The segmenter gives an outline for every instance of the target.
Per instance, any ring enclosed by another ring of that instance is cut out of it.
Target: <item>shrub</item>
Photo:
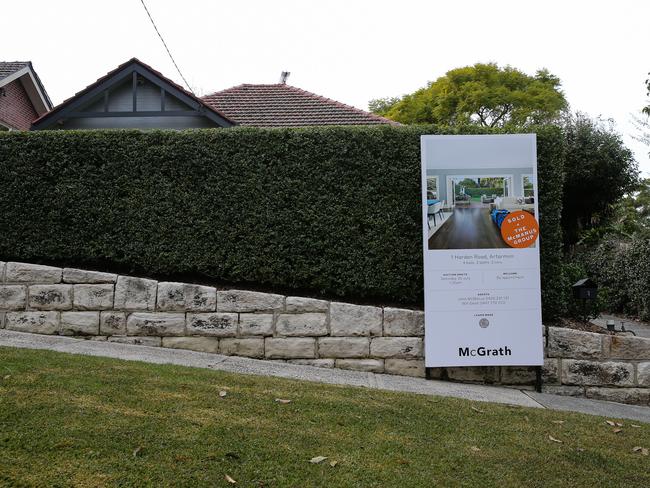
[[[351,298],[414,303],[422,303],[422,247],[420,201],[420,134],[455,132],[431,126],[387,127],[338,127],[303,129],[237,129],[188,131],[51,131],[0,135],[0,255],[7,259],[120,269],[152,275],[194,275],[201,278]],[[543,293],[546,314],[555,315],[561,294],[555,289],[560,272],[562,156],[562,133],[554,127],[539,127],[538,132],[539,179],[542,239]],[[470,127],[463,132],[487,132]]]
[[[650,236],[641,232],[632,237],[625,239],[619,236],[608,236],[599,243],[582,254],[581,258],[587,271],[599,284],[599,293],[602,297],[604,308],[612,312],[620,312],[640,317],[645,320],[650,319]]]

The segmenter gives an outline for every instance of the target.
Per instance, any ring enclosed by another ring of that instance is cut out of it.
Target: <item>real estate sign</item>
[[[425,362],[427,367],[495,365],[543,365],[539,249],[538,202],[536,164],[536,139],[534,133],[516,135],[422,136],[422,189],[425,301]]]

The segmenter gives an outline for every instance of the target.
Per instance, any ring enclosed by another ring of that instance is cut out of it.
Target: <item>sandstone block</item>
[[[501,367],[501,373],[500,382],[505,385],[531,385],[535,383],[536,379],[536,371],[535,367]]]
[[[160,282],[158,285],[157,302],[157,310],[164,311],[216,311],[216,289],[212,287],[182,283],[168,282]]]
[[[604,362],[566,359],[562,361],[562,371],[561,375],[563,384],[574,385],[613,386],[633,386],[634,382],[634,369],[633,365],[629,363],[608,361]]]
[[[324,313],[302,313],[300,314],[282,314],[278,316],[276,327],[276,331],[279,335],[290,336],[320,336],[327,335],[327,315]]]
[[[585,391],[584,387],[578,386],[554,385],[543,385],[542,388],[543,393],[546,393],[558,395],[576,397],[585,397]]]
[[[288,363],[295,364],[304,365],[323,368],[334,368],[335,363],[335,359],[293,359],[291,360],[287,360]]]
[[[107,310],[113,308],[114,294],[113,284],[74,284],[73,289],[74,298],[73,300],[74,308],[78,310]]]
[[[258,312],[282,310],[284,307],[284,296],[280,295],[249,291],[239,290],[226,290],[217,292],[217,310],[220,312]]]
[[[544,358],[544,364],[542,367],[542,379],[543,383],[560,383],[560,359],[554,358]]]
[[[184,335],[185,331],[185,315],[181,313],[152,313],[136,312],[129,315],[127,319],[127,334],[134,336],[177,336]]]
[[[449,379],[454,381],[476,383],[486,383],[491,384],[499,382],[499,367],[486,367],[472,366],[470,367],[452,367],[446,368],[446,374]]]
[[[420,377],[425,377],[425,365],[424,360],[418,359],[385,359],[385,373],[407,376]]]
[[[214,312],[212,313],[187,313],[187,335],[211,336],[228,337],[233,337],[237,335],[237,313],[220,313]]]
[[[332,358],[366,358],[369,354],[370,339],[363,337],[323,337],[318,339],[318,353],[319,357]]]
[[[154,347],[161,347],[161,337],[137,337],[129,336],[131,337],[121,336],[113,336],[108,338],[108,342],[112,342],[119,343],[136,345]]]
[[[639,386],[650,387],[650,361],[646,362],[642,362],[637,364],[637,383]]]
[[[21,285],[0,285],[0,310],[17,310],[24,309],[26,305],[26,299],[27,291],[25,286]]]
[[[384,308],[383,329],[384,336],[424,336],[424,312],[411,310],[386,307]]]
[[[577,359],[597,359],[603,357],[603,350],[602,346],[603,334],[599,334],[564,328],[553,327],[549,327],[547,343],[547,353],[549,357],[557,357]]]
[[[316,358],[316,340],[313,338],[265,338],[265,357],[269,359],[289,359],[312,358]]]
[[[286,312],[326,312],[328,308],[329,303],[328,301],[310,298],[298,297],[286,297]]]
[[[382,311],[380,307],[366,306],[335,302],[330,303],[330,334],[333,336],[380,336],[382,332]]]
[[[7,312],[5,316],[5,328],[9,330],[42,334],[54,334],[58,332],[59,328],[59,312],[41,312]]]
[[[99,335],[99,312],[62,312],[60,319],[60,333],[64,335]]]
[[[157,281],[147,279],[124,276],[118,276],[115,287],[114,308],[118,310],[135,311],[139,310],[146,311],[152,311],[155,309],[157,285]]]
[[[264,314],[242,313],[239,316],[239,321],[240,335],[245,336],[252,335],[273,336],[273,314]]]
[[[126,315],[124,312],[104,311],[100,315],[100,334],[109,336],[116,335],[126,335]]]
[[[29,287],[29,307],[40,310],[71,310],[73,301],[73,289],[72,285],[64,284],[54,284],[50,285],[33,285]]]
[[[63,268],[63,282],[68,283],[98,284],[103,283],[107,283],[114,284],[117,279],[117,274],[108,273],[78,269],[70,268]]]
[[[260,358],[264,357],[264,339],[261,337],[257,338],[225,338],[220,340],[220,353],[226,355],[232,355],[256,358]]]
[[[214,337],[162,337],[162,347],[178,349],[184,349],[202,352],[213,353],[218,353],[219,349],[219,339]]]
[[[370,355],[374,357],[383,358],[421,358],[423,355],[423,339],[419,338],[405,337],[379,337],[371,339],[370,348]]]
[[[612,336],[608,336],[609,346],[608,357],[618,359],[631,359],[650,360],[650,338],[630,336],[623,336],[616,335]]]
[[[379,373],[384,372],[384,360],[376,359],[336,359],[335,366],[338,368],[359,371]]]
[[[587,387],[585,393],[586,397],[601,400],[611,401],[621,403],[641,405],[648,405],[650,402],[650,389],[644,388],[614,388],[592,387]]]
[[[52,284],[61,282],[62,272],[62,268],[34,264],[10,262],[5,265],[5,282],[10,283],[39,283]]]

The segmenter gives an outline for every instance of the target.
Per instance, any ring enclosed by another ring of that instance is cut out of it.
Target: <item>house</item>
[[[43,86],[30,61],[0,62],[0,130],[28,130],[33,120],[46,113],[52,108],[52,104]]]
[[[300,127],[305,126],[397,124],[390,120],[283,83],[262,85],[244,84],[199,98],[138,59],[133,58],[96,81],[33,122],[31,130],[60,129],[107,129],[111,128],[164,129],[179,129],[242,126],[271,127]]]
[[[33,121],[31,130],[62,129],[101,129],[124,128],[149,129],[173,129],[229,127],[235,124],[220,112],[207,104],[193,94],[138,59],[132,58],[60,104],[48,113]]]
[[[204,102],[221,112],[237,125],[261,127],[294,127],[336,125],[369,125],[386,124],[399,125],[398,123],[376,115],[283,83],[276,84],[244,84],[202,97]]]

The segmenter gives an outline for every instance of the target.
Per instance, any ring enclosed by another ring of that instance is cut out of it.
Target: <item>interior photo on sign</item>
[[[525,211],[536,217],[535,208],[535,185],[533,172],[532,168],[500,168],[487,171],[448,169],[427,169],[427,206],[428,250],[447,249],[477,249],[506,248],[510,247],[502,238],[501,227],[505,218],[514,211]]]

